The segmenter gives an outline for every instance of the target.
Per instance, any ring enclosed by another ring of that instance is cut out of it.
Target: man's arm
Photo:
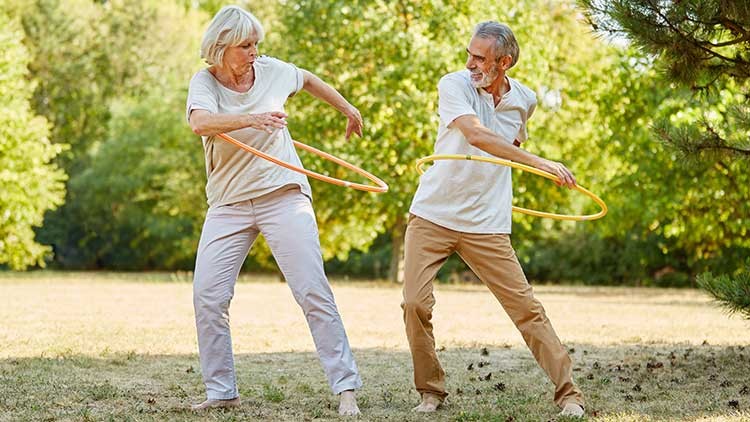
[[[524,164],[546,171],[559,177],[562,185],[569,187],[575,186],[576,182],[572,173],[561,163],[545,159],[528,152],[508,142],[481,124],[476,115],[464,115],[453,120],[448,127],[459,129],[470,144],[494,156],[505,159]]]
[[[346,132],[346,139],[349,139],[352,133],[355,133],[361,137],[363,124],[362,118],[358,109],[348,102],[339,92],[312,73],[301,68],[304,80],[303,88],[312,95],[326,102],[334,107],[348,118],[348,122]]]

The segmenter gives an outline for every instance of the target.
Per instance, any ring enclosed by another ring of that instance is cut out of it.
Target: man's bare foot
[[[567,403],[564,407],[562,411],[560,412],[560,416],[566,416],[580,418],[584,417],[584,408],[580,405],[576,403]]]
[[[346,416],[353,416],[360,415],[361,413],[357,405],[356,398],[354,390],[346,390],[341,393],[340,396],[339,415]]]
[[[417,406],[412,409],[412,411],[416,412],[427,413],[434,412],[442,405],[442,400],[438,397],[434,395],[430,394],[423,394],[422,398],[422,402]]]
[[[209,399],[199,404],[191,405],[191,411],[200,411],[209,409],[224,408],[232,408],[240,406],[240,399],[241,398],[237,397],[232,399],[222,400]]]

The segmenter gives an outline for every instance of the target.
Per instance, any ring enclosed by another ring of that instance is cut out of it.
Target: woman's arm
[[[249,127],[271,133],[276,129],[282,128],[287,125],[286,119],[287,115],[282,112],[271,112],[256,114],[224,114],[212,113],[206,110],[198,109],[191,112],[190,117],[190,125],[194,133],[203,136],[213,136],[221,133]]]
[[[315,75],[306,70],[302,69],[304,80],[303,88],[312,95],[328,103],[349,118],[346,131],[346,139],[349,139],[352,133],[355,133],[361,137],[363,124],[361,115],[357,108],[350,104],[339,92]]]

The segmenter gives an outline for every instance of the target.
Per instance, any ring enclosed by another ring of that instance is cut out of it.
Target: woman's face
[[[248,39],[238,45],[229,47],[225,50],[223,62],[224,66],[229,68],[234,74],[244,74],[249,72],[253,63],[257,57],[258,49],[258,41],[253,39]]]

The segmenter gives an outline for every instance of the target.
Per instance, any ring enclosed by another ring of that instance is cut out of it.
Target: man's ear
[[[499,62],[498,65],[502,70],[507,71],[511,66],[512,61],[512,57],[510,55],[506,55],[502,57],[501,57]]]

